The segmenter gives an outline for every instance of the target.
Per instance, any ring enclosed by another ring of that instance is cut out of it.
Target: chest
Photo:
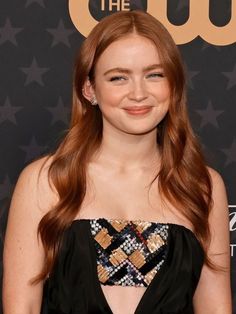
[[[96,218],[103,217],[132,220],[132,219],[165,222],[170,222],[183,225],[191,229],[193,229],[191,225],[179,210],[174,207],[171,203],[166,200],[163,200],[159,192],[158,177],[155,179],[156,174],[155,171],[143,173],[144,172],[128,174],[113,172],[90,171],[87,180],[86,194],[78,213],[76,219],[83,218]]]

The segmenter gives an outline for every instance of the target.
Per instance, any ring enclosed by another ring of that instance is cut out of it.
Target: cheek
[[[167,112],[168,112],[170,103],[170,93],[169,86],[166,84],[162,86],[162,87],[158,92],[157,97],[156,95],[156,100],[158,103],[159,104],[158,107],[157,107],[160,114],[161,115],[164,117]]]
[[[119,92],[121,91],[111,91],[111,89],[109,88],[103,88],[103,89],[96,92],[98,103],[103,107],[113,107],[118,106],[122,98],[122,93]]]
[[[164,101],[168,101],[170,98],[170,92],[169,85],[167,83],[163,83],[161,87],[160,85],[159,94],[160,99],[162,99]]]

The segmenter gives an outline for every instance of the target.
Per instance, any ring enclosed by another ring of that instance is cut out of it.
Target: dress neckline
[[[163,222],[146,220],[136,219],[130,219],[132,220],[127,219],[113,218],[98,217],[96,218],[82,218],[74,219],[71,224],[71,226],[75,226],[78,224],[84,223],[90,225],[91,221],[95,221],[103,219],[109,222],[113,221],[128,222],[140,222],[149,223],[158,225],[163,226],[165,225],[171,228],[175,229],[175,228],[185,232],[189,233],[192,238],[197,244],[201,250],[202,252],[203,250],[202,246],[200,242],[193,231],[185,226],[180,224],[168,222]],[[157,273],[154,277],[150,284],[146,288],[135,309],[134,314],[138,314],[144,305],[146,301],[147,301],[150,294],[153,286],[155,282],[155,279],[160,278],[160,274],[162,274],[163,273],[166,266],[166,261],[159,272],[159,276],[157,277]],[[101,285],[99,281],[98,275],[96,275],[96,283],[103,300],[103,301],[106,305],[106,306],[109,311],[109,313],[113,313],[111,309],[110,305],[107,300],[106,296],[103,291]]]
[[[137,219],[131,219],[113,218],[97,217],[95,218],[82,218],[74,219],[71,224],[76,224],[84,221],[84,222],[88,221],[86,222],[94,221],[102,219],[108,221],[114,221],[127,222],[131,222],[148,223],[155,224],[163,226],[164,225],[173,226],[177,228],[179,228],[188,232],[193,236],[200,246],[201,247],[202,247],[200,242],[199,240],[193,231],[189,228],[183,225],[175,223],[169,222],[162,222],[149,220]]]

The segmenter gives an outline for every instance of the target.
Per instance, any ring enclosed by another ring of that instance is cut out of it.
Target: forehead
[[[124,37],[110,44],[104,51],[99,58],[96,67],[96,71],[103,70],[107,70],[107,68],[116,67],[137,68],[142,66],[143,67],[147,66],[151,64],[156,64],[160,63],[159,55],[158,50],[154,43],[149,39],[139,35],[133,34]]]

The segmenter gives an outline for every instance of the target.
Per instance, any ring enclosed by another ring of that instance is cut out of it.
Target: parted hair
[[[179,211],[192,225],[196,236],[200,242],[204,251],[205,262],[210,268],[214,268],[214,264],[210,260],[207,254],[207,249],[210,239],[210,232],[208,219],[212,204],[212,185],[210,176],[197,139],[190,125],[186,105],[186,92],[184,68],[179,51],[171,36],[162,24],[148,13],[138,10],[115,13],[102,19],[95,27],[81,45],[74,67],[72,111],[70,124],[68,130],[55,151],[48,155],[52,160],[48,172],[48,178],[58,193],[59,201],[41,220],[38,227],[38,234],[41,238],[45,253],[45,262],[41,273],[31,280],[33,284],[46,279],[52,270],[57,256],[64,233],[78,214],[86,192],[86,180],[87,166],[95,152],[99,149],[102,142],[102,114],[98,106],[92,106],[84,96],[82,90],[87,78],[93,83],[97,61],[106,48],[112,43],[132,33],[145,37],[155,44],[159,54],[161,64],[169,84],[170,92],[170,100],[168,112],[164,118],[157,126],[157,144],[161,152],[161,165],[150,185],[158,178],[158,187],[161,197],[175,206]]]

